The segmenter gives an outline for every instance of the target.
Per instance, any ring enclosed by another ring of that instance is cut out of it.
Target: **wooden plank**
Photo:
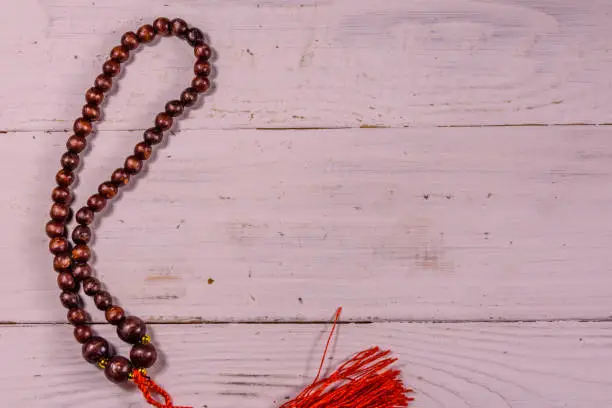
[[[392,349],[400,359],[397,366],[403,370],[405,382],[416,390],[414,408],[577,408],[606,406],[612,399],[612,323],[553,323],[478,324],[405,324],[343,325],[327,366],[334,367],[354,353],[375,344]],[[286,399],[292,397],[314,378],[327,334],[322,325],[163,325],[153,327],[154,339],[163,353],[161,367],[151,369],[150,374],[173,394],[175,403],[196,407],[227,408],[233,407],[258,408],[276,407]],[[71,337],[71,329],[67,326],[5,327],[0,328],[0,351],[6,369],[0,372],[0,389],[5,405],[32,408],[71,407],[105,408],[110,406],[140,408],[146,405],[133,388],[123,389],[109,383],[100,371],[81,359],[79,346]],[[124,355],[129,351],[120,346],[120,353]]]
[[[216,82],[218,91],[197,114],[191,115],[181,126],[188,128],[416,126],[547,123],[612,123],[610,104],[612,60],[610,49],[612,3],[608,0],[505,0],[485,1],[463,0],[376,1],[360,0],[265,0],[196,2],[188,0],[173,0],[171,8],[167,2],[108,0],[84,4],[79,0],[22,0],[0,16],[0,50],[12,63],[1,66],[0,129],[43,130],[70,128],[83,103],[85,90],[91,85],[111,47],[119,41],[122,31],[131,30],[159,15],[176,14],[207,30],[218,55]],[[191,78],[192,53],[187,48],[167,39],[154,49],[138,53],[106,109],[106,129],[140,129],[148,126],[153,113],[161,109],[165,101],[175,97]]]
[[[554,127],[550,128],[468,128],[289,131],[184,131],[157,154],[146,175],[114,205],[96,230],[95,265],[102,280],[131,312],[155,321],[324,320],[339,305],[345,306],[347,320],[492,320],[583,318],[608,318],[612,309],[611,253],[612,209],[611,170],[612,145],[606,127]],[[66,314],[57,301],[58,292],[43,230],[47,218],[48,196],[66,135],[56,133],[34,138],[36,133],[2,134],[2,146],[10,146],[0,164],[0,173],[7,175],[0,203],[3,230],[11,233],[0,234],[0,255],[7,278],[0,288],[0,321],[63,322]],[[93,140],[94,149],[85,159],[77,192],[79,204],[110,174],[141,135],[134,132],[104,132]]]

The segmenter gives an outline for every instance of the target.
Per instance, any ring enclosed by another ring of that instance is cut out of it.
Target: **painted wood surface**
[[[339,305],[345,306],[345,318],[361,320],[492,320],[609,318],[612,308],[612,285],[608,285],[612,255],[610,251],[612,194],[612,145],[607,127],[512,128],[365,129],[290,131],[185,131],[171,138],[147,169],[146,176],[111,206],[96,231],[94,266],[108,287],[132,313],[157,321],[324,320]],[[57,304],[57,290],[43,231],[49,191],[66,134],[4,134],[3,138],[12,149],[6,157],[21,161],[20,152],[28,152],[32,164],[12,173],[16,161],[1,161],[0,172],[11,175],[13,190],[0,199],[1,213],[14,215],[3,220],[5,230],[19,232],[0,236],[0,256],[12,279],[0,288],[1,320],[62,322],[65,311]],[[76,199],[82,203],[122,160],[122,156],[140,136],[140,132],[103,132],[92,139],[93,150],[85,157]]]
[[[21,0],[18,6],[7,8],[0,17],[1,34],[0,52],[9,58],[1,67],[0,84],[0,130],[42,130],[70,128],[74,116],[79,113],[85,90],[91,85],[111,47],[119,41],[121,34],[159,15],[183,16],[207,31],[218,55],[216,82],[219,92],[198,112],[182,123],[185,128],[417,126],[547,123],[612,123],[610,105],[612,61],[610,50],[612,2],[608,0],[524,0],[486,1],[464,0],[373,1],[363,0],[216,0],[207,2],[188,0],[89,0]],[[106,106],[106,124],[113,129],[145,128],[164,101],[176,97],[190,78],[192,55],[188,47],[167,39],[154,47],[138,53],[127,69],[118,92]]]
[[[579,408],[608,406],[612,398],[612,323],[553,322],[549,323],[412,324],[398,323],[341,326],[328,367],[333,368],[354,353],[375,344],[393,349],[404,372],[404,381],[416,390],[414,408]],[[321,325],[153,325],[154,337],[164,352],[164,362],[152,375],[175,395],[175,403],[212,408],[270,408],[278,406],[310,382],[316,373],[329,327]],[[36,408],[60,407],[67,408],[146,407],[136,390],[126,390],[106,382],[100,370],[81,360],[79,347],[70,336],[71,328],[65,325],[31,327],[9,326],[0,327],[0,349],[13,351],[3,353],[3,365],[12,369],[0,371],[0,388],[5,406]],[[14,352],[15,344],[20,344],[22,352]]]
[[[338,305],[344,305],[343,320],[379,323],[342,325],[331,365],[374,343],[398,352],[407,382],[417,390],[415,408],[574,408],[606,407],[612,400],[612,288],[610,284],[612,209],[610,127],[588,124],[612,124],[610,0],[419,0],[415,1],[319,0],[129,0],[21,0],[0,13],[0,50],[5,59],[0,68],[0,136],[4,182],[0,200],[0,254],[4,278],[0,287],[0,322],[19,322],[0,326],[0,391],[3,405],[21,407],[144,407],[138,394],[110,386],[99,372],[83,362],[60,304],[42,228],[47,219],[48,196],[67,134],[102,63],[122,34],[160,15],[184,17],[206,31],[215,50],[215,92],[179,124],[142,179],[116,202],[97,227],[94,245],[96,271],[127,310],[153,322],[152,331],[163,357],[154,374],[182,403],[207,408],[276,406],[310,381],[318,364],[329,318]],[[168,39],[136,54],[106,104],[104,120],[85,159],[77,190],[80,203],[117,167],[166,100],[175,98],[191,77],[192,56],[189,47]],[[95,327],[116,343],[111,328],[101,323]]]

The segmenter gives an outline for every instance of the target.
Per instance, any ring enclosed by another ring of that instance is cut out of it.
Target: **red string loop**
[[[137,370],[133,370],[133,380],[142,393],[145,399],[149,404],[159,408],[192,408],[194,407],[180,406],[175,406],[169,393],[156,383],[149,377]],[[154,398],[154,394],[164,399],[164,404]]]

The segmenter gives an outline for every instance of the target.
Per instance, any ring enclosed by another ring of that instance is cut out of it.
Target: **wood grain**
[[[175,133],[146,170],[147,176],[119,198],[96,227],[94,263],[98,274],[127,310],[157,324],[150,326],[163,357],[152,373],[183,403],[199,408],[274,407],[295,394],[314,377],[328,326],[315,323],[328,320],[338,305],[344,306],[343,320],[379,323],[342,325],[329,364],[334,366],[354,352],[377,343],[398,353],[406,382],[416,389],[414,408],[601,408],[612,402],[612,322],[611,270],[612,208],[610,127],[584,124],[612,124],[610,50],[612,3],[608,0],[213,0],[205,2],[190,0],[20,0],[0,12],[0,127],[2,190],[0,194],[0,255],[3,278],[0,288],[0,322],[20,322],[0,326],[0,405],[15,407],[145,407],[137,393],[111,386],[99,371],[85,364],[65,322],[43,231],[54,175],[70,128],[101,65],[122,34],[160,15],[181,16],[208,32],[215,51],[215,91],[174,129]],[[105,106],[104,120],[87,156],[77,191],[79,204],[118,166],[167,99],[174,99],[191,79],[192,51],[172,39],[136,53]],[[108,325],[95,325],[107,338],[115,339]],[[199,324],[206,321],[258,324]],[[102,318],[88,301],[94,320]]]
[[[486,1],[464,0],[375,1],[361,0],[222,0],[210,1],[112,0],[85,2],[77,0],[23,0],[0,15],[0,51],[10,62],[0,66],[0,130],[58,130],[69,128],[82,106],[84,91],[91,85],[111,47],[118,42],[123,31],[134,29],[158,15],[183,16],[208,32],[217,53],[215,82],[219,90],[198,113],[183,122],[184,129],[221,128],[256,128],[486,125],[540,123],[611,123],[612,117],[610,106],[612,59],[610,49],[612,1],[604,0],[504,0]],[[192,54],[187,46],[177,47],[175,40],[163,41],[156,47],[138,53],[105,110],[108,129],[142,129],[150,125],[152,113],[162,109],[162,101],[175,97],[191,78]]]
[[[301,131],[182,131],[160,150],[145,176],[114,205],[98,227],[94,244],[98,274],[128,310],[153,321],[260,321],[325,320],[338,305],[345,306],[345,318],[353,320],[469,320],[602,319],[610,317],[612,293],[610,282],[612,217],[610,129],[590,127],[513,128],[368,129]],[[64,311],[60,305],[43,229],[48,216],[48,195],[66,134],[2,134],[8,150],[0,164],[0,173],[10,175],[12,188],[0,197],[3,229],[12,233],[0,235],[0,258],[10,278],[0,288],[0,320],[24,322],[64,322]],[[102,132],[94,139],[76,192],[80,203],[122,162],[123,155],[140,136],[139,132]],[[29,152],[27,166],[21,152]]]
[[[416,390],[414,408],[578,408],[606,406],[612,398],[612,323],[555,323],[476,324],[402,324],[342,325],[328,367],[335,367],[353,353],[376,344],[393,350],[400,359],[398,366],[403,370],[405,382]],[[293,396],[315,376],[328,327],[317,325],[153,325],[154,339],[164,353],[161,369],[150,373],[174,395],[176,403],[211,408],[272,408]],[[117,407],[145,408],[137,391],[122,389],[110,384],[99,370],[82,360],[78,344],[71,338],[69,326],[0,326],[0,355],[7,370],[0,370],[0,388],[5,406],[36,408]],[[15,344],[21,344],[20,352],[15,352]],[[101,331],[111,334],[105,325]]]

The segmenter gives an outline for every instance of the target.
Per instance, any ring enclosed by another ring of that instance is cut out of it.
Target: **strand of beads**
[[[153,147],[162,141],[164,133],[172,127],[174,119],[196,103],[199,94],[206,92],[210,87],[209,75],[211,71],[210,58],[212,49],[205,43],[203,34],[199,29],[191,27],[182,19],[171,20],[162,17],[149,24],[144,25],[135,32],[126,32],[121,39],[121,44],[111,49],[110,58],[102,65],[102,73],[94,80],[94,86],[87,90],[85,96],[86,102],[82,110],[82,116],[75,120],[73,127],[74,134],[70,136],[66,144],[67,150],[61,157],[61,168],[56,175],[57,186],[52,191],[51,219],[46,225],[46,232],[50,239],[49,248],[54,257],[53,268],[58,272],[57,283],[61,290],[60,299],[62,305],[68,309],[67,316],[69,322],[74,325],[74,335],[77,341],[82,344],[82,353],[85,360],[104,369],[106,377],[112,382],[121,383],[133,378],[136,369],[141,373],[155,363],[157,356],[156,348],[151,344],[144,321],[136,316],[127,316],[123,308],[114,304],[111,295],[94,275],[90,264],[92,231],[91,226],[95,218],[118,193],[119,189],[125,185],[142,170],[144,162],[151,157]],[[136,145],[132,154],[125,159],[123,167],[117,169],[111,174],[110,179],[100,184],[97,193],[90,196],[85,205],[75,212],[76,224],[69,240],[67,224],[71,218],[73,195],[71,188],[75,180],[75,172],[80,163],[80,153],[87,147],[87,138],[94,130],[94,124],[101,116],[100,106],[113,84],[113,80],[119,73],[132,52],[142,44],[150,43],[158,35],[163,37],[174,36],[184,40],[193,47],[196,60],[194,67],[194,77],[190,86],[183,91],[178,99],[167,102],[164,111],[157,114],[153,126],[144,132],[143,140]],[[118,337],[132,346],[129,358],[113,355],[108,341],[95,333],[89,323],[89,316],[78,293],[81,287],[86,295],[93,297],[96,307],[105,313],[106,320],[117,328]]]

